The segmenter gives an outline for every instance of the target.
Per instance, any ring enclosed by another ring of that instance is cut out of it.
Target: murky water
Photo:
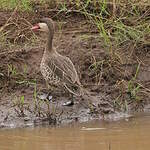
[[[142,115],[135,118],[129,120],[116,122],[93,122],[89,124],[83,124],[58,128],[51,128],[45,127],[18,129],[6,129],[0,130],[0,150],[31,150],[29,149],[38,150],[150,150],[150,115]]]

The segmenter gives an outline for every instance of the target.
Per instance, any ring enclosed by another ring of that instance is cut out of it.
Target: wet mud
[[[52,95],[52,101],[44,100],[40,100],[38,96],[42,93],[47,93],[48,91],[44,80],[40,72],[39,67],[44,49],[44,38],[38,35],[34,35],[30,29],[31,25],[35,23],[37,18],[42,16],[38,15],[26,14],[23,18],[23,14],[16,12],[14,19],[19,26],[20,27],[24,28],[24,24],[28,26],[25,31],[21,31],[17,28],[8,26],[3,31],[10,30],[9,35],[5,42],[0,47],[0,127],[6,127],[11,128],[18,127],[33,126],[43,124],[52,124],[57,125],[75,122],[85,122],[96,119],[117,119],[130,116],[129,114],[136,111],[148,111],[150,110],[148,106],[150,98],[150,54],[149,47],[143,48],[143,52],[141,49],[135,51],[133,50],[129,58],[129,53],[132,48],[130,44],[127,51],[127,47],[122,47],[117,52],[121,61],[117,58],[105,50],[103,46],[103,40],[99,36],[96,29],[93,29],[85,20],[85,19],[79,16],[70,19],[63,18],[63,22],[59,22],[60,18],[53,18],[56,25],[56,32],[54,40],[54,47],[56,47],[58,52],[69,57],[74,63],[80,77],[81,82],[85,88],[90,92],[93,99],[91,99],[92,104],[85,100],[83,100],[79,97],[74,97],[74,105],[68,106],[64,106],[63,104],[71,99],[70,95],[63,89],[56,87]],[[11,13],[5,12],[0,12],[1,20],[0,25],[3,26],[7,20]],[[134,95],[129,89],[129,85],[132,84],[132,89],[136,89],[138,81],[140,87],[139,91]],[[139,70],[135,81],[134,78],[139,65]],[[48,13],[44,16],[53,17]],[[21,24],[17,18],[20,18]],[[13,33],[14,28],[17,29]],[[62,24],[60,29],[60,23]]]

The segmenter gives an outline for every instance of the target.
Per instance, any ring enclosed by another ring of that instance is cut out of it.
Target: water
[[[87,124],[78,124],[71,126],[55,128],[45,127],[32,128],[16,129],[6,129],[0,130],[0,150],[31,150],[29,149],[38,150],[150,150],[150,115],[141,115],[131,119],[129,121],[109,122],[94,122]]]

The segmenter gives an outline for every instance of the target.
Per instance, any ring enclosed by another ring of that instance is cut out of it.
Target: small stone
[[[44,93],[40,95],[37,97],[41,100],[46,100],[47,98],[50,102],[51,101],[53,97],[51,95],[47,96],[49,95]]]
[[[4,76],[4,74],[2,73],[0,73],[0,76]]]
[[[95,47],[96,49],[96,44],[92,45],[93,50]]]
[[[45,94],[38,95],[38,98],[41,100],[45,100],[47,98],[47,94],[43,93]]]
[[[74,105],[74,102],[72,101],[68,101],[64,103],[63,102],[63,106],[70,106]]]
[[[28,117],[24,117],[24,121],[29,121],[31,119]]]
[[[51,94],[48,98],[49,101],[52,100],[53,96],[52,98]]]

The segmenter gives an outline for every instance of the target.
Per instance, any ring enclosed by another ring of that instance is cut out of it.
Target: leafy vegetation
[[[72,13],[77,13],[82,15],[86,17],[91,23],[92,24],[96,26],[99,33],[100,37],[102,37],[107,50],[109,50],[109,52],[112,52],[112,46],[118,46],[132,42],[133,46],[135,43],[135,46],[139,44],[142,45],[150,43],[149,38],[150,31],[149,16],[149,4],[148,0],[137,1],[131,0],[126,0],[122,1],[120,0],[116,1],[106,0],[92,0],[94,1],[89,0],[63,1],[59,0],[55,1],[40,0],[36,2],[41,5],[46,3],[47,5],[46,4],[47,9],[53,7],[54,10],[57,11],[57,15],[62,14],[60,13],[65,13],[66,16],[71,14]],[[4,9],[13,9],[17,7],[17,9],[25,11],[32,11],[30,10],[36,11],[33,6],[35,5],[33,0],[1,0],[0,3],[0,7]],[[4,40],[5,39],[3,34],[2,33],[3,37],[0,39]]]
[[[70,1],[56,0],[52,1],[46,0],[40,0],[36,1],[32,0],[0,0],[0,8],[7,11],[7,10],[23,12],[35,13],[39,14],[44,10],[48,14],[56,14],[52,16],[58,19],[60,15],[62,20],[76,15],[85,18],[86,22],[90,25],[89,30],[97,33],[99,41],[97,42],[100,44],[102,43],[104,49],[107,54],[105,58],[101,59],[97,58],[91,54],[91,61],[88,65],[88,70],[94,77],[94,84],[100,85],[102,78],[109,81],[108,76],[112,79],[115,74],[124,74],[125,70],[123,70],[120,66],[126,63],[124,60],[124,55],[129,60],[134,53],[147,53],[148,49],[150,45],[150,5],[149,0],[140,0],[142,1],[134,0],[68,0]],[[30,42],[29,44],[33,46],[31,43],[35,43],[35,40],[39,40],[30,30],[31,23],[22,17],[21,24],[18,20],[20,19],[13,20],[13,16],[10,16],[4,25],[0,27],[0,40],[2,47],[11,48],[15,45],[27,46],[29,40]],[[127,111],[130,100],[136,102],[141,99],[138,94],[143,86],[137,82],[137,76],[141,67],[142,62],[137,58],[138,61],[136,61],[137,66],[136,70],[128,80],[127,78],[127,83],[124,87],[124,82],[125,78],[119,78],[115,79],[115,84],[119,90],[118,94],[115,95],[114,102],[117,107],[124,107]],[[36,82],[28,81],[27,74],[27,67],[25,64],[23,70],[21,74],[21,78],[17,79],[16,83],[22,85],[33,85],[34,87],[33,96],[35,108],[39,115],[41,114],[41,106],[42,102],[37,100],[37,87]],[[9,77],[13,77],[18,75],[18,71],[16,69],[13,65],[9,64],[7,72]],[[19,108],[22,109],[24,102],[24,97],[19,98]],[[83,35],[80,36],[81,40],[87,40],[91,37],[87,34]],[[58,25],[59,30],[63,30],[63,23],[59,22]],[[130,95],[129,102],[124,95],[124,91]],[[8,37],[15,32],[13,40]],[[49,112],[49,103],[46,103]],[[24,28],[19,28],[22,24]],[[0,77],[4,73],[0,72]],[[37,7],[41,6],[41,10]],[[50,116],[50,112],[46,113]],[[120,86],[123,87],[121,90]],[[10,30],[9,25],[11,28]]]
[[[0,0],[0,7],[4,9],[11,9],[18,8],[20,10],[26,11],[30,11],[31,10],[30,1],[31,0]]]

